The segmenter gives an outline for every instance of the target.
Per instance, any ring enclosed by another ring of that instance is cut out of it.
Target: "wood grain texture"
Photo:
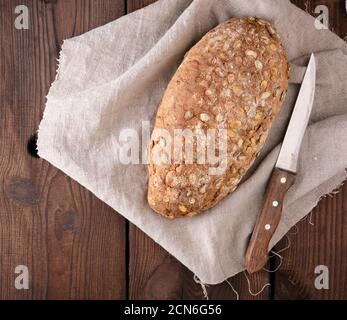
[[[289,235],[291,243],[290,248],[282,253],[283,257],[283,263],[280,269],[275,275],[275,299],[347,299],[347,191],[347,184],[342,188],[340,188],[338,195],[328,196],[319,203],[310,216],[297,224],[297,231],[294,227],[291,233],[295,232],[295,235]],[[315,280],[321,272],[315,273],[316,267],[321,265],[327,266],[329,273],[329,290],[315,288]]]
[[[74,181],[41,159],[34,158],[28,154],[26,145],[28,140],[36,131],[42,116],[46,95],[56,72],[58,51],[63,39],[80,34],[116,18],[124,13],[124,3],[109,0],[67,1],[9,1],[1,0],[0,5],[0,137],[0,242],[0,299],[92,299],[103,298],[108,299],[125,298],[126,294],[125,271],[125,220]],[[30,10],[29,30],[17,30],[14,26],[15,15],[14,10],[17,3],[26,5]],[[14,284],[16,276],[14,268],[18,265],[26,265],[29,270],[29,290],[16,290]]]
[[[175,299],[173,300],[186,299],[190,300],[197,299],[204,299],[203,292],[201,286],[194,281],[194,274],[179,262],[140,230],[133,225],[130,225],[129,244],[130,251],[129,268],[129,298],[134,300],[143,299]],[[206,287],[209,299],[214,300],[214,299],[233,300],[237,297],[230,285],[236,290],[241,299],[269,299],[271,295],[271,287],[266,286],[262,293],[252,296],[249,292],[258,293],[266,284],[270,283],[270,277],[267,272],[263,271],[250,275],[242,273],[229,279],[221,284],[215,285],[211,285]],[[248,285],[246,276],[250,280]]]
[[[129,13],[139,9],[144,8],[144,7],[153,3],[157,1],[158,0],[125,0],[127,5],[127,13]]]
[[[315,17],[318,17],[319,13],[314,12],[319,5],[324,5],[328,8],[329,12],[329,29],[334,32],[342,38],[345,39],[347,35],[347,15],[346,11],[345,0],[291,0],[291,2],[299,7],[305,11],[309,14]]]

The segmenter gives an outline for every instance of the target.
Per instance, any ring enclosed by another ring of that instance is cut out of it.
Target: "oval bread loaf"
[[[206,133],[210,128],[225,132],[224,136],[227,142],[226,161],[226,170],[221,174],[210,174],[211,164],[199,164],[196,151],[192,163],[174,161],[174,151],[171,155],[162,149],[159,153],[159,162],[153,160],[152,153],[157,146],[167,147],[167,140],[153,132],[149,147],[149,164],[148,203],[153,210],[167,218],[190,217],[214,206],[229,193],[235,190],[240,181],[259,153],[267,137],[270,128],[279,110],[288,86],[289,68],[285,51],[280,42],[279,36],[273,25],[266,21],[256,18],[233,18],[219,25],[204,36],[187,54],[168,86],[157,112],[154,129],[164,129],[173,136],[175,129],[189,129],[196,132]],[[221,151],[216,143],[216,154]],[[182,160],[187,158],[183,150]],[[194,139],[194,148],[197,148],[197,143]],[[169,148],[173,149],[172,143]]]

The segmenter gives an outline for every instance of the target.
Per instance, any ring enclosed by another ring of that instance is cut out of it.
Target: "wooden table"
[[[76,36],[155,1],[153,0],[0,0],[0,218],[0,299],[134,299],[145,298],[202,299],[202,289],[193,281],[193,274],[143,233],[77,183],[43,160],[31,155],[34,143],[30,138],[34,135],[43,114],[45,98],[56,72],[56,61],[63,39]],[[347,299],[347,186],[339,188],[339,193],[322,200],[309,218],[301,222],[288,235],[292,246],[283,253],[283,266],[275,273],[261,272],[249,278],[252,292],[258,291],[267,282],[272,284],[256,297],[251,296],[244,273],[231,278],[230,282],[239,293],[241,299]],[[313,15],[317,4],[325,4],[329,8],[330,28],[342,37],[347,36],[347,17],[342,0],[295,0],[294,3]],[[14,26],[15,6],[25,4],[30,10],[29,30],[17,30]],[[207,288],[210,299],[235,299],[235,295],[226,282]],[[329,290],[317,290],[313,283],[317,276],[314,272],[316,265],[326,265],[329,269]],[[27,265],[29,272],[29,289],[19,290],[15,288],[15,268],[19,265]],[[286,246],[286,238],[276,246],[276,251]],[[271,264],[274,268],[279,261],[272,258]]]

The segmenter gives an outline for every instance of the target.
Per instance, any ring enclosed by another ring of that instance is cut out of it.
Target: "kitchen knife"
[[[270,241],[280,221],[285,196],[290,187],[294,184],[297,167],[298,158],[301,145],[310,116],[314,99],[316,76],[316,67],[314,54],[312,54],[308,65],[290,121],[284,139],[275,167],[273,171],[266,190],[262,209],[258,217],[247,249],[245,259],[245,265],[246,269],[249,273],[253,273],[262,269],[268,260],[268,249]]]

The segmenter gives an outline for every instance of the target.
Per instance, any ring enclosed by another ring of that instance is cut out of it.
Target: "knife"
[[[262,209],[258,217],[247,249],[245,259],[245,265],[246,269],[249,273],[253,273],[262,269],[268,260],[268,247],[271,239],[276,230],[281,218],[284,198],[290,187],[294,184],[297,167],[299,153],[304,135],[310,116],[314,99],[316,76],[316,66],[314,54],[312,54],[308,65],[305,74],[299,93],[285,136],[279,155],[266,190]]]

